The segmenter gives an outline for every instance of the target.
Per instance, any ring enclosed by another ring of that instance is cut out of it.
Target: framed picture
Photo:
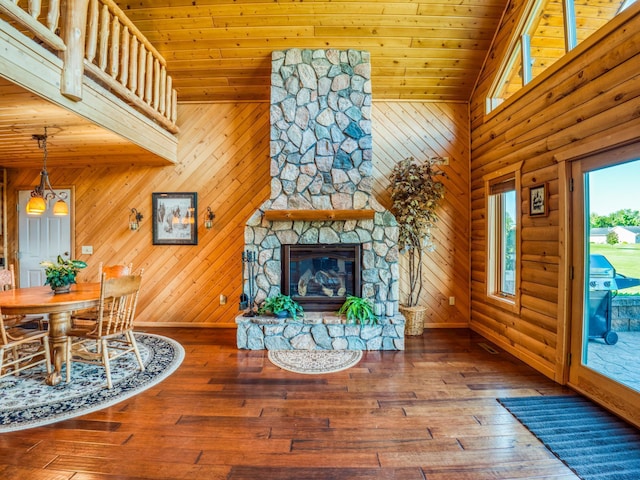
[[[152,193],[153,233],[153,245],[197,245],[197,192],[169,192],[167,193]]]
[[[548,213],[547,190],[547,183],[542,184],[530,187],[529,192],[529,216],[546,216]]]

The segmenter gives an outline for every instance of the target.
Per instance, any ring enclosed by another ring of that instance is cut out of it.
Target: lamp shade
[[[55,204],[53,208],[53,215],[56,216],[65,216],[69,214],[67,203],[60,199]]]
[[[26,213],[33,215],[40,215],[44,213],[46,209],[46,203],[43,198],[38,196],[33,196],[35,197],[31,197],[26,207]]]

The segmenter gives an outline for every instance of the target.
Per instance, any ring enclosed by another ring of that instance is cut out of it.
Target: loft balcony
[[[177,95],[166,69],[166,61],[112,0],[51,0],[47,2],[19,0],[0,0],[0,77],[67,111],[74,113],[93,124],[97,125],[172,163],[177,160]],[[42,118],[42,126],[55,124],[55,118]]]

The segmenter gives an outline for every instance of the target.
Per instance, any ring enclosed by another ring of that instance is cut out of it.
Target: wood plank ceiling
[[[118,5],[166,58],[168,71],[178,92],[178,102],[237,101],[269,101],[271,51],[293,48],[327,48],[368,50],[371,54],[374,100],[468,101],[505,6],[508,0],[397,0],[393,1],[261,0],[115,0]],[[95,162],[95,156],[114,157],[104,161],[115,162],[137,153],[134,148],[77,118],[71,119],[67,113],[44,103],[38,105],[37,96],[6,83],[0,83],[3,95],[0,104],[0,166],[40,166],[41,157],[30,136],[45,125],[60,127],[57,140],[61,163],[65,154],[71,164]],[[56,154],[50,148],[51,165],[57,164]]]
[[[506,0],[337,1],[257,0],[121,0],[116,2],[165,57],[181,101],[267,100],[269,96],[271,51],[293,48],[327,48],[368,50],[371,54],[374,99],[393,99],[467,102],[506,4]]]

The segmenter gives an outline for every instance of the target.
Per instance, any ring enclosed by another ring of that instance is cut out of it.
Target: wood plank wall
[[[244,245],[244,223],[259,205],[269,197],[269,105],[264,103],[179,104],[179,163],[170,167],[136,167],[133,157],[129,166],[89,166],[82,168],[51,168],[50,177],[54,186],[75,186],[75,257],[88,261],[89,267],[80,274],[84,280],[97,279],[98,263],[133,262],[135,268],[144,268],[143,288],[139,304],[138,317],[139,324],[203,326],[233,326],[241,290],[241,255]],[[428,275],[424,300],[430,307],[429,322],[436,326],[466,326],[469,313],[468,246],[468,170],[469,146],[467,105],[461,104],[403,103],[379,102],[374,105],[375,195],[383,205],[390,204],[385,182],[395,160],[405,156],[438,155],[449,156],[447,196],[442,209],[442,220],[436,234],[437,251],[426,260]],[[151,192],[182,191],[198,193],[198,246],[152,246]],[[16,251],[16,226],[15,203],[17,188],[32,188],[38,181],[38,171],[13,169],[8,171],[10,252]],[[140,229],[134,233],[128,230],[128,212],[135,207],[144,215]],[[203,226],[203,215],[208,205],[215,213],[214,227],[208,231]],[[80,254],[82,245],[92,245],[95,253],[90,256]],[[449,296],[456,296],[456,306],[448,306]],[[228,297],[225,305],[220,305],[220,294]]]
[[[471,315],[470,326],[550,377],[563,382],[565,364],[569,305],[567,299],[569,250],[564,233],[570,233],[568,188],[563,161],[593,151],[603,150],[629,141],[640,132],[637,67],[640,56],[640,19],[638,13],[626,12],[588,39],[490,115],[485,115],[485,99],[525,0],[514,0],[510,4],[471,103]],[[522,161],[521,194],[521,306],[519,312],[513,313],[486,302],[486,218],[483,176]],[[546,218],[528,216],[528,187],[548,181],[550,193],[550,213]]]
[[[375,196],[385,207],[390,208],[388,179],[395,163],[400,159],[408,157],[419,159],[437,156],[449,157],[449,165],[441,168],[448,174],[444,180],[446,191],[442,207],[438,210],[439,220],[433,232],[435,251],[425,254],[423,270],[424,287],[419,303],[428,307],[424,327],[468,327],[469,297],[469,169],[468,110],[465,104],[413,103],[382,103],[374,104],[373,122],[374,162],[376,181],[374,185]],[[408,280],[408,267],[405,256],[401,256],[400,269],[401,286],[400,301],[405,302]],[[455,306],[449,306],[449,297],[455,297]]]

